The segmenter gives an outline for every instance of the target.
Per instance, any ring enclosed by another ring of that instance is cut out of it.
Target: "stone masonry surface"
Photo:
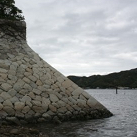
[[[63,75],[51,66],[41,58],[27,45],[26,38],[26,26],[25,22],[17,22],[4,20],[0,20],[0,119],[16,123],[20,122],[24,123],[31,122],[36,122],[57,121],[61,121],[75,119],[79,119],[98,118],[107,117],[113,115],[106,108],[95,99]]]

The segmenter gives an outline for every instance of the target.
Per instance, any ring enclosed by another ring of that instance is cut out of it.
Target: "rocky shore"
[[[14,118],[15,119],[11,119],[13,120],[9,122],[10,121],[2,121],[0,125],[0,137],[55,137],[57,136],[52,133],[46,133],[46,131],[44,131],[40,128],[41,126],[39,122],[38,124],[35,120],[36,123],[30,123],[26,124],[20,123],[20,121]],[[95,111],[90,115],[85,115],[84,119],[82,120],[96,119],[103,118],[107,117],[106,118],[110,116],[110,112],[109,114],[108,111],[104,112],[106,111],[101,111],[99,112]],[[52,127],[56,126],[60,124],[62,124],[60,123],[64,121],[59,121],[58,119],[56,120],[52,120],[43,124],[45,126],[52,123]],[[77,121],[75,120],[81,121],[83,117],[77,116],[77,119],[73,119],[73,121]],[[34,122],[33,119],[32,122]]]
[[[0,137],[54,137],[50,135],[48,135],[46,134],[41,132],[39,129],[31,127],[24,126],[10,125],[1,125],[0,128]]]

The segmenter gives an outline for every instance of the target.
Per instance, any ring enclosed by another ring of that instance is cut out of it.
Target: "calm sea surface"
[[[137,90],[118,90],[118,94],[116,96],[115,91],[115,90],[100,89],[96,90],[92,89],[88,89],[90,90],[85,90],[89,93],[107,108],[115,115],[109,118],[96,120],[92,120],[77,122],[79,121],[70,122],[66,122],[59,125],[54,125],[50,124],[46,125],[42,124],[38,127],[44,132],[51,134],[51,136],[62,137],[137,137]]]

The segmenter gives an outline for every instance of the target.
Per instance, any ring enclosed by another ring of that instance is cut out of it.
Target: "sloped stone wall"
[[[16,122],[18,121],[25,122],[41,122],[55,120],[53,121],[58,121],[58,120],[62,121],[66,120],[75,119],[97,118],[108,117],[112,115],[106,108],[82,89],[75,84],[51,66],[41,58],[27,45],[26,38],[26,26],[25,22],[13,22],[4,20],[0,20],[0,119]]]

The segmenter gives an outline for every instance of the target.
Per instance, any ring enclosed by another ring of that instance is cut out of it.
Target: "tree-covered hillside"
[[[68,76],[68,78],[78,85],[83,88],[111,88],[122,87],[137,88],[137,68],[135,69],[128,70],[126,71],[122,71],[117,73],[113,73],[106,75],[95,75],[87,77],[83,76],[84,77],[72,76]]]

